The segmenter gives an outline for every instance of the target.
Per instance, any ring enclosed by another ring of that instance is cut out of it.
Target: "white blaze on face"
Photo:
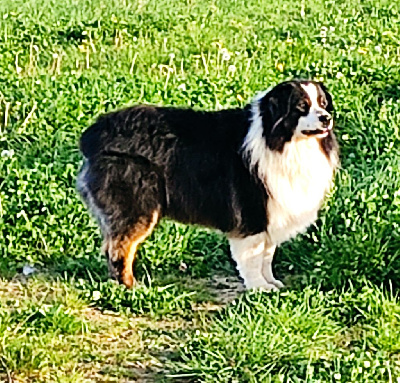
[[[316,85],[312,83],[306,84],[301,84],[301,86],[305,91],[310,99],[311,105],[308,114],[299,118],[298,125],[296,129],[296,136],[304,136],[303,131],[325,130],[324,126],[320,120],[320,117],[325,115],[331,117],[329,113],[323,108],[319,105],[318,100],[318,91]],[[318,135],[320,137],[328,135],[327,131],[319,133]],[[333,123],[331,122],[328,129],[331,129]]]

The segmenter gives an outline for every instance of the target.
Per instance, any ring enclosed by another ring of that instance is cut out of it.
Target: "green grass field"
[[[305,1],[217,0],[78,0],[2,0],[0,8],[0,382],[133,382],[400,382],[400,376],[400,162],[400,5],[398,0]],[[75,177],[82,161],[76,145],[80,134],[100,113],[136,103],[181,105],[210,110],[244,105],[259,91],[293,77],[323,80],[335,98],[337,136],[341,146],[342,167],[317,223],[304,234],[278,248],[274,268],[288,288],[278,293],[246,292],[232,300],[238,283],[225,238],[211,231],[164,221],[140,250],[137,269],[142,285],[132,292],[108,280],[106,264],[100,253],[100,232],[75,193]],[[22,268],[29,263],[38,270],[30,277],[22,275]]]

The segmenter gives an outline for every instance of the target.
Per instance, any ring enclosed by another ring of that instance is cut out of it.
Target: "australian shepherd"
[[[271,265],[276,246],[303,231],[316,220],[318,211],[331,184],[338,161],[338,147],[333,133],[332,98],[322,83],[295,80],[281,83],[272,89],[257,96],[246,107],[212,112],[178,108],[140,105],[103,115],[81,135],[80,147],[85,160],[77,181],[79,192],[99,223],[104,240],[103,250],[107,256],[111,276],[130,288],[135,282],[133,267],[138,247],[152,232],[163,216],[188,224],[197,224],[217,229],[227,235],[233,258],[246,287],[275,290],[284,285],[274,277]]]

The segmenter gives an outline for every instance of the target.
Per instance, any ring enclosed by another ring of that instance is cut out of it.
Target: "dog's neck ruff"
[[[338,163],[338,158],[335,150],[330,153],[328,158],[321,149],[320,142],[314,137],[289,141],[285,144],[282,152],[272,150],[267,146],[266,139],[263,135],[263,124],[259,106],[259,98],[256,98],[252,104],[252,118],[250,127],[244,141],[242,149],[244,158],[248,161],[250,168],[263,183],[269,196],[267,203],[268,224],[266,228],[270,244],[279,244],[304,231],[317,217],[317,213],[332,182],[334,171]]]

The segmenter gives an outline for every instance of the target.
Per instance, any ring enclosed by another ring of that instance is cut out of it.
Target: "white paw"
[[[278,287],[274,284],[270,283],[266,283],[265,285],[258,288],[259,290],[268,292],[271,291],[279,291],[279,287]]]
[[[270,283],[264,280],[260,281],[258,281],[254,283],[248,282],[250,283],[246,283],[246,289],[250,290],[252,289],[256,290],[269,291],[278,291],[280,287],[280,286],[274,283]],[[282,287],[283,285],[280,281],[276,281],[279,282]]]
[[[269,284],[273,284],[278,289],[284,288],[285,286],[280,280],[274,279],[273,280],[269,280],[268,282]]]

